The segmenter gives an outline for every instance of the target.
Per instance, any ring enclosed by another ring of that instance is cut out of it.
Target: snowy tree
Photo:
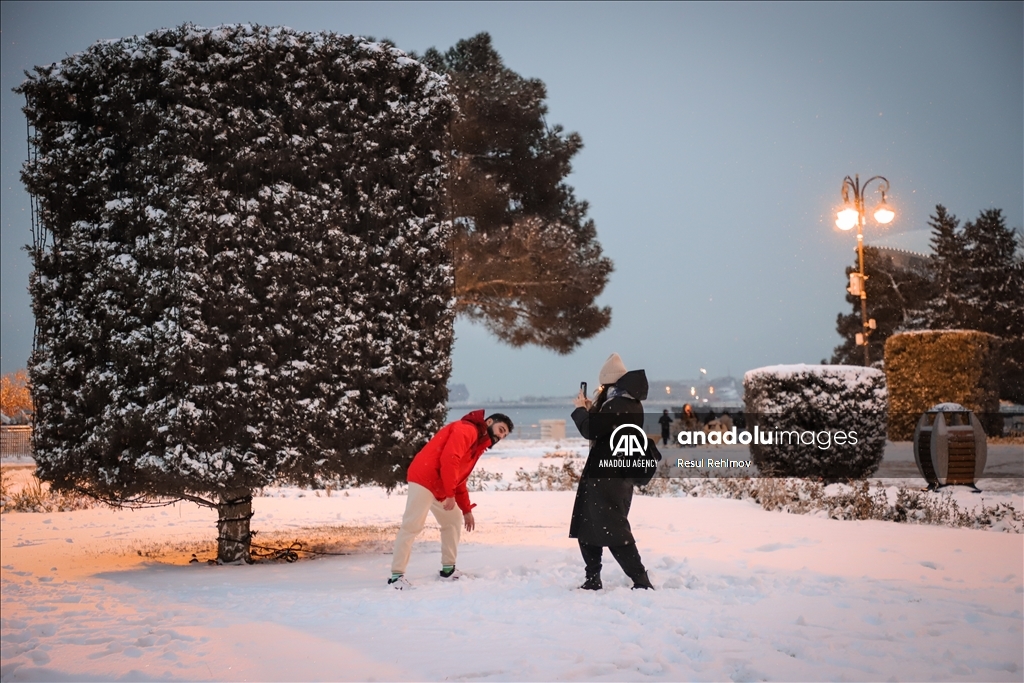
[[[566,354],[610,324],[610,309],[594,303],[606,285],[613,264],[602,253],[593,221],[587,218],[588,203],[576,199],[573,189],[563,181],[571,170],[571,160],[583,146],[580,136],[546,124],[546,88],[539,79],[526,79],[504,65],[487,32],[459,42],[443,54],[431,48],[423,58],[434,70],[448,74],[462,114],[453,122],[448,210],[455,223],[456,294],[458,312],[482,323],[501,340],[517,347],[532,343]]]
[[[934,284],[932,296],[921,302],[903,329],[967,329],[989,333],[1003,339],[999,371],[1002,397],[1024,403],[1024,261],[1020,234],[1008,228],[1001,209],[982,210],[976,220],[965,223],[962,228],[957,218],[939,204],[931,219],[933,256],[931,260],[931,278]]]
[[[32,249],[34,269],[30,285],[38,333],[30,367],[37,408],[36,456],[39,475],[59,490],[78,490],[118,504],[139,504],[166,498],[188,499],[218,509],[219,559],[248,560],[252,491],[276,481],[310,484],[341,477],[395,485],[410,458],[444,419],[454,311],[450,224],[443,219],[445,155],[455,102],[443,78],[395,48],[350,36],[241,25],[206,29],[188,25],[122,40],[101,42],[56,64],[36,68],[21,87],[34,151],[22,178],[34,199],[43,236]]]
[[[930,297],[933,287],[932,282],[927,274],[897,265],[891,257],[872,247],[864,245],[864,254],[868,309],[869,315],[876,320],[876,328],[869,337],[869,352],[872,359],[882,359],[885,341],[895,332],[904,329],[913,321],[918,309]],[[850,313],[841,313],[837,316],[836,329],[844,341],[834,349],[831,363],[837,364],[863,365],[863,348],[856,344],[856,334],[863,332],[860,297],[848,293],[846,299],[850,307]],[[851,272],[860,272],[856,264],[846,268],[847,280]]]
[[[958,328],[964,316],[963,307],[958,288],[960,278],[966,266],[964,239],[959,228],[961,222],[940,203],[928,223],[932,233],[930,241],[933,254],[929,269],[934,288],[929,297],[917,302],[905,330]]]

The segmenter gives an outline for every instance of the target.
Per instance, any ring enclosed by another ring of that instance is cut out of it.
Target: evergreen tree
[[[1024,319],[1020,316],[1024,303],[1024,292],[1018,278],[1021,264],[1017,254],[1017,238],[1014,232],[1007,228],[1001,209],[982,210],[977,220],[964,224],[963,236],[965,264],[959,289],[960,296],[965,306],[963,321],[971,328],[1004,337],[1020,334]]]
[[[1020,235],[1007,227],[1001,209],[982,210],[977,219],[960,226],[958,219],[939,204],[931,219],[933,256],[930,262],[931,277],[934,284],[932,296],[922,301],[908,323],[905,329],[967,329],[990,333],[1003,339],[1000,367],[1001,397],[1024,403],[1024,256],[1021,252]]]
[[[873,247],[865,245],[864,252],[868,313],[876,322],[876,329],[869,335],[869,355],[876,362],[883,358],[885,341],[894,333],[903,329],[913,320],[922,302],[930,298],[933,286],[931,281],[926,274],[896,265],[891,257]],[[837,315],[836,330],[845,341],[834,349],[831,363],[858,365],[863,364],[863,349],[856,344],[856,334],[863,332],[860,297],[848,293],[846,299],[851,307],[851,312]],[[852,272],[859,272],[859,267],[854,265],[846,268],[847,280]]]
[[[933,254],[930,260],[930,273],[934,288],[932,296],[919,302],[906,328],[911,329],[953,329],[962,327],[964,317],[964,305],[960,289],[966,266],[965,244],[959,220],[940,203],[928,223],[932,232],[930,240]]]
[[[47,238],[34,244],[31,291],[38,332],[30,367],[38,418],[34,444],[38,475],[58,490],[76,490],[122,505],[182,497],[218,510],[218,557],[225,562],[249,559],[252,491],[280,481],[312,486],[341,478],[393,485],[402,480],[411,457],[445,419],[453,317],[450,225],[444,221],[444,162],[455,103],[444,79],[396,49],[354,37],[243,25],[206,29],[189,25],[93,46],[59,63],[37,68],[22,86],[35,153],[22,174]]]
[[[449,158],[448,212],[455,224],[454,252],[457,312],[482,323],[501,340],[515,347],[533,343],[566,354],[605,328],[610,323],[610,309],[593,303],[603,290],[612,269],[611,261],[602,255],[593,221],[587,218],[587,203],[576,199],[573,189],[563,181],[571,170],[571,160],[583,146],[580,136],[546,124],[545,86],[539,79],[526,79],[504,65],[487,32],[459,42],[445,53],[430,48],[422,60],[434,70],[449,75],[461,112],[452,125],[452,152]]]
[[[1006,225],[1001,209],[982,210],[977,220],[964,224],[963,235],[965,262],[958,288],[959,298],[962,303],[960,327],[986,332],[1002,338],[1001,397],[1024,403],[1024,262],[1018,250],[1019,236]]]

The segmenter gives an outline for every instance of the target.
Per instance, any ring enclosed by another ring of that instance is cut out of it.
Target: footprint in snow
[[[782,549],[788,549],[797,547],[791,544],[775,543],[760,546],[754,549],[754,551],[761,552],[773,552]]]

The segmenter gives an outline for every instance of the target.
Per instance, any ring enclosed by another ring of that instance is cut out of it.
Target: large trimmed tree
[[[445,159],[455,105],[445,79],[392,47],[349,36],[242,25],[205,29],[187,25],[92,47],[53,65],[36,68],[23,85],[33,153],[22,177],[39,211],[30,287],[38,331],[30,368],[37,407],[35,450],[39,475],[56,489],[74,489],[120,505],[186,498],[218,509],[219,560],[248,560],[252,491],[275,482],[306,484],[343,477],[394,485],[414,453],[444,419],[454,312],[450,224],[443,219]]]

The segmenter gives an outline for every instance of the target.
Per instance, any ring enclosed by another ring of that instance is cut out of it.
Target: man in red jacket
[[[513,428],[512,420],[504,414],[494,414],[485,420],[483,409],[466,415],[458,421],[445,426],[420,450],[410,465],[407,476],[408,486],[407,505],[395,543],[390,585],[400,590],[411,586],[404,576],[409,560],[413,542],[423,528],[429,510],[440,525],[442,548],[442,567],[440,575],[443,579],[457,579],[462,574],[454,569],[462,524],[470,532],[476,527],[466,484],[467,479],[483,452],[509,434]]]

